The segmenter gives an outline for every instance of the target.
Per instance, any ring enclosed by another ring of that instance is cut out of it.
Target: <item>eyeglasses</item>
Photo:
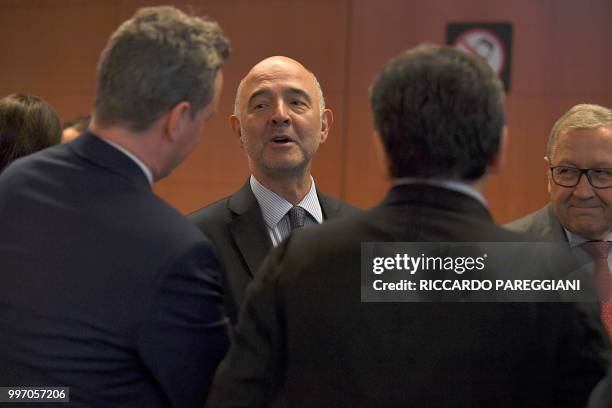
[[[563,187],[573,187],[577,186],[583,174],[584,174],[593,188],[600,189],[612,188],[612,168],[599,168],[583,169],[574,167],[560,166],[550,167],[553,182],[556,184]]]

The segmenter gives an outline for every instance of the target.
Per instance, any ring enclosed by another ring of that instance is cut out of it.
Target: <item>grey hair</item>
[[[322,118],[325,108],[325,101],[323,93],[322,88],[317,78],[312,71],[308,71],[312,77],[314,81],[317,92],[317,99],[318,97],[320,115]],[[246,77],[241,80],[237,89],[235,98],[234,107],[234,116],[240,119],[240,94],[244,85]]]
[[[230,53],[230,44],[217,23],[206,19],[187,15],[173,6],[140,8],[131,19],[123,23],[111,36],[97,66],[97,88],[94,113],[95,123],[101,127],[122,126],[136,132],[146,130],[165,112],[181,101],[188,101],[192,106],[192,116],[210,103],[214,95],[214,84],[217,73]]]
[[[574,106],[569,110],[555,122],[549,136],[547,146],[547,155],[550,159],[552,151],[555,146],[560,133],[569,129],[593,129],[604,126],[612,126],[612,110],[599,105],[591,104],[579,104]]]

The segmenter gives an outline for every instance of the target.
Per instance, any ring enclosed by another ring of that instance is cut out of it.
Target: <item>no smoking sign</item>
[[[506,93],[510,88],[510,73],[511,51],[512,27],[511,23],[449,23],[447,26],[447,44],[479,56],[496,72],[503,82]]]

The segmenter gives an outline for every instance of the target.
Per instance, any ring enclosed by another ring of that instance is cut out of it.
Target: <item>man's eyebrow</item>
[[[248,107],[252,102],[253,100],[259,96],[264,95],[269,93],[269,90],[267,89],[260,89],[251,94],[248,100],[247,105]]]
[[[310,104],[312,103],[312,99],[308,93],[302,89],[298,88],[293,88],[293,87],[284,92],[287,94],[296,95],[303,98]],[[265,88],[264,89],[260,89],[252,93],[249,98],[247,102],[247,106],[250,106],[253,100],[260,96],[265,95],[263,96],[270,94],[270,90]]]
[[[304,98],[308,103],[313,103],[309,94],[303,90],[298,88],[289,88],[288,92],[292,94],[300,96]]]

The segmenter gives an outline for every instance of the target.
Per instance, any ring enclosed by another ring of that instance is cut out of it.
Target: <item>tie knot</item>
[[[605,258],[607,259],[609,251],[609,241],[588,241],[581,245],[585,250],[592,258],[597,259]]]
[[[291,229],[292,230],[303,227],[305,219],[305,211],[302,207],[298,206],[293,206],[288,212]]]

